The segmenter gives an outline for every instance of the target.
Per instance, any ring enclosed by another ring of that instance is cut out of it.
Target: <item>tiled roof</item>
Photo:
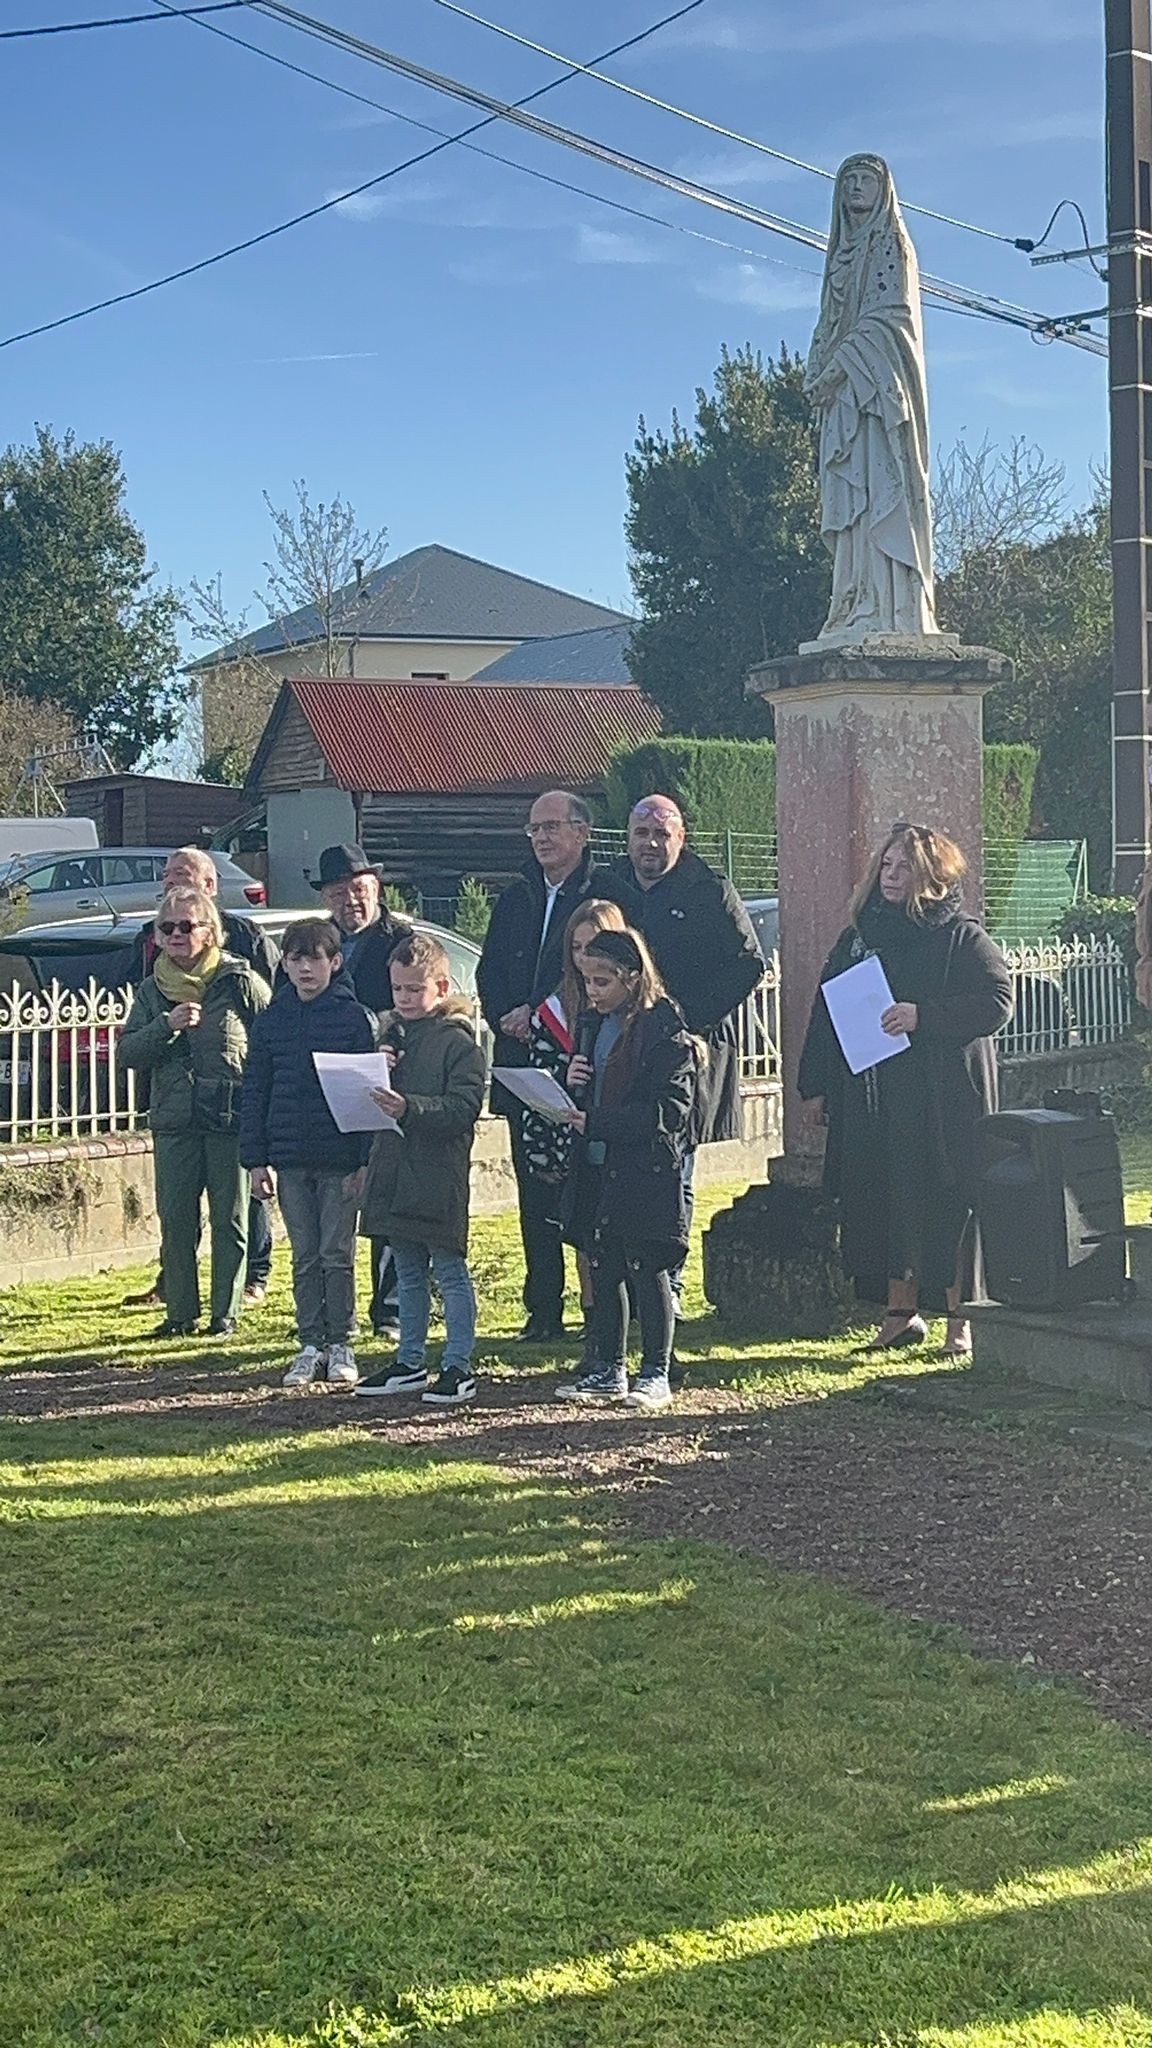
[[[475,681],[544,682],[573,682],[623,686],[632,682],[626,657],[632,629],[631,621],[577,633],[526,642],[506,653],[477,673]]]
[[[337,598],[338,638],[520,641],[569,634],[624,622],[626,615],[442,546],[433,545],[413,550],[365,577],[359,600],[354,585],[347,586]],[[211,654],[198,656],[191,668],[202,668],[239,651],[267,653],[324,639],[322,618],[315,606],[307,606]]]
[[[347,790],[388,795],[536,791],[554,784],[586,787],[600,782],[616,747],[650,739],[659,729],[659,714],[634,687],[566,685],[450,684],[309,678],[286,683],[313,731],[333,779]]]

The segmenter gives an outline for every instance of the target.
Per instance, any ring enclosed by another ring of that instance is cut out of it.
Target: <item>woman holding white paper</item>
[[[821,974],[822,985],[870,955],[879,958],[894,998],[880,1019],[885,1035],[908,1038],[908,1049],[853,1076],[844,1057],[821,990],[816,994],[800,1064],[799,1093],[829,1124],[824,1186],[840,1200],[841,1254],[861,1298],[886,1304],[875,1348],[892,1348],[923,1342],[927,1333],[920,1309],[948,1307],[947,1353],[965,1356],[971,1345],[969,1326],[959,1310],[976,1285],[972,1211],[975,1123],[996,1106],[996,1070],[991,1038],[1012,1015],[1011,981],[1003,955],[978,922],[963,911],[960,885],[967,865],[956,843],[925,825],[897,825],[875,857],[854,902],[852,923],[840,936]]]

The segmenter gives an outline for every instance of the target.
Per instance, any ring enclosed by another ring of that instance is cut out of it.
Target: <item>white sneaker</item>
[[[302,1348],[283,1376],[281,1384],[285,1386],[303,1386],[323,1377],[326,1363],[325,1353],[317,1347],[308,1344]]]
[[[333,1384],[355,1386],[360,1378],[353,1349],[348,1345],[334,1344],[329,1347],[327,1357],[327,1381],[329,1385]]]

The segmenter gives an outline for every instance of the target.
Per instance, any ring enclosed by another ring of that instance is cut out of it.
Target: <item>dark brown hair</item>
[[[334,921],[326,917],[310,917],[299,920],[288,927],[283,937],[282,954],[284,958],[323,957],[332,960],[340,956],[342,950],[341,935]]]

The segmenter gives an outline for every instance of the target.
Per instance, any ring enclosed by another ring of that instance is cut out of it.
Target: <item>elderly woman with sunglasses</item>
[[[121,1062],[151,1076],[150,1112],[166,1318],[155,1335],[178,1338],[194,1333],[200,1314],[197,1256],[202,1195],[207,1192],[211,1245],[211,1334],[228,1335],[236,1329],[244,1278],[249,1187],[238,1153],[240,1095],[251,1024],[270,999],[267,986],[248,964],[224,951],[220,914],[213,898],[194,888],[177,886],[164,895],[154,926],[159,948],[151,975],[137,988],[121,1042]]]

